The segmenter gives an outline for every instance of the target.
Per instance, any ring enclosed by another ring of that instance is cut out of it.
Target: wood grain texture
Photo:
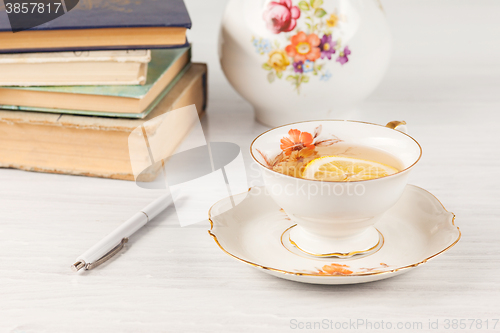
[[[498,130],[500,99],[500,49],[498,45],[500,4],[496,1],[469,1],[391,0],[383,2],[394,36],[394,57],[389,72],[376,92],[352,114],[352,119],[384,124],[392,120],[406,120],[411,133],[422,145],[424,153],[409,182],[422,187],[437,195],[447,209],[457,214],[456,222],[463,234],[462,240],[450,251],[408,273],[379,282],[348,286],[324,286],[300,284],[266,275],[234,260],[222,252],[207,233],[208,221],[190,227],[180,228],[173,209],[167,210],[130,240],[125,253],[94,271],[76,275],[68,267],[78,255],[161,193],[139,188],[131,182],[25,172],[17,170],[0,170],[0,332],[275,332],[308,331],[290,328],[290,320],[319,321],[324,319],[342,322],[361,319],[396,323],[422,321],[424,330],[389,330],[396,332],[427,331],[428,322],[439,320],[439,332],[458,331],[444,328],[445,319],[490,319],[500,319],[500,224],[500,181],[498,175],[500,166]],[[211,141],[231,141],[242,146],[251,184],[258,185],[260,180],[251,164],[248,147],[253,138],[267,128],[253,121],[252,109],[229,86],[219,69],[216,48],[217,25],[226,1],[187,0],[187,5],[195,25],[190,33],[195,61],[209,62],[211,98],[204,127]],[[363,326],[346,332],[372,332]],[[459,332],[482,332],[486,329],[471,329],[467,328]]]

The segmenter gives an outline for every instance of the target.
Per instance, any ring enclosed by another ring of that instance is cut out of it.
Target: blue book
[[[0,87],[0,109],[23,111],[31,111],[118,117],[135,118],[142,118],[148,115],[190,67],[190,48],[152,50],[150,62],[148,68],[146,83],[142,85],[55,86],[23,87]]]
[[[129,1],[89,0],[71,1],[75,6],[71,9],[70,0],[65,0],[67,12],[49,21],[22,31],[15,24],[10,4],[6,7],[7,1],[0,2],[0,53],[83,50],[132,49],[142,49],[177,47],[187,46],[186,29],[191,28],[191,21],[183,0],[139,0]]]

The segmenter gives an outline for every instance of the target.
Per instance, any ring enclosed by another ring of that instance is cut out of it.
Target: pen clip
[[[90,270],[95,268],[102,264],[111,258],[115,255],[121,250],[122,250],[125,245],[128,241],[128,238],[123,238],[119,244],[102,257],[96,261],[92,263],[87,263],[85,266],[85,270]]]

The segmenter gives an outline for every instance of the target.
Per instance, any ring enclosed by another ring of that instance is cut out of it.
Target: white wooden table
[[[424,154],[409,181],[430,191],[457,215],[456,222],[463,234],[462,240],[447,253],[412,271],[394,278],[361,285],[327,286],[300,284],[271,277],[234,260],[222,252],[208,234],[209,221],[185,228],[180,227],[173,209],[168,209],[131,239],[126,250],[115,259],[93,271],[75,274],[68,268],[76,256],[159,195],[157,191],[141,189],[131,182],[0,169],[0,332],[277,332],[300,331],[298,324],[326,320],[341,323],[348,332],[370,331],[366,326],[344,326],[357,320],[408,325],[421,322],[423,329],[405,329],[392,331],[427,331],[430,321],[439,325],[435,332],[474,332],[491,331],[496,319],[500,319],[500,156],[498,127],[500,120],[500,30],[498,1],[469,1],[391,0],[383,2],[394,33],[394,58],[387,76],[372,96],[357,109],[350,118],[384,124],[391,120],[407,120],[412,135],[423,145]],[[251,164],[248,147],[252,139],[267,128],[253,121],[252,108],[231,89],[220,70],[216,50],[218,24],[226,1],[187,0],[194,25],[190,38],[194,45],[194,60],[208,62],[210,71],[210,103],[204,125],[212,141],[231,141],[242,146],[246,163]],[[446,320],[467,319],[467,329],[446,329]],[[483,326],[470,328],[469,318],[483,320]],[[252,184],[259,180],[249,171]]]

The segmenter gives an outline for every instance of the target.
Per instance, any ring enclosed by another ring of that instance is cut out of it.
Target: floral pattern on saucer
[[[461,232],[454,222],[456,216],[444,208],[437,198],[427,191],[412,185],[407,185],[402,197],[395,206],[390,209],[378,223],[377,227],[386,239],[384,246],[377,252],[365,257],[337,260],[330,258],[314,258],[296,254],[279,245],[282,233],[293,224],[280,208],[270,197],[263,187],[253,187],[248,192],[229,197],[218,202],[209,210],[209,219],[211,227],[208,232],[222,251],[239,261],[274,276],[299,282],[331,285],[361,283],[385,279],[407,272],[425,263],[452,248],[461,239]],[[240,202],[235,207],[233,202]]]
[[[381,262],[379,267],[361,268],[355,273],[352,271],[349,265],[344,265],[336,263],[331,263],[333,264],[325,265],[320,269],[313,271],[306,271],[311,274],[326,275],[334,276],[345,275],[360,274],[369,273],[382,272],[381,268],[387,268],[391,266]]]

